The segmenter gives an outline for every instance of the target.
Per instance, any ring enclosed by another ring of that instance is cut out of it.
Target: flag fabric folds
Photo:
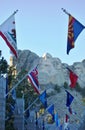
[[[10,111],[9,114],[11,117],[14,113],[15,109],[15,105],[14,104],[10,104],[9,102]]]
[[[5,41],[7,45],[10,49],[13,55],[14,54],[16,57],[16,59],[18,55],[17,54],[17,48],[16,35],[15,22],[15,20],[14,15],[11,15],[5,22],[0,25],[0,35]]]
[[[64,128],[64,130],[69,130],[69,126],[68,128],[69,122],[69,117],[66,113],[65,117]]]
[[[78,76],[74,73],[71,71],[70,72],[70,76],[69,74],[70,80],[71,82],[70,87],[73,88],[76,86],[76,83],[78,79]]]
[[[12,95],[13,100],[16,100],[16,90],[14,88],[11,93]]]
[[[60,121],[58,117],[58,113],[56,113],[55,116],[55,122],[57,127],[61,126],[60,125]]]
[[[36,116],[36,118],[35,123],[37,127],[38,124],[38,117],[37,112],[35,112]]]
[[[59,130],[63,130],[63,126],[61,125],[60,124]]]
[[[72,113],[72,109],[69,105],[68,110],[71,115]]]
[[[28,119],[30,115],[30,113],[29,108],[26,112],[26,118]]]
[[[44,118],[42,124],[42,129],[45,130],[45,123]]]
[[[70,106],[74,98],[67,90],[65,90],[67,94],[66,105],[68,108]]]
[[[69,70],[69,74],[70,82],[71,82],[70,87],[73,88],[75,87],[78,79],[78,77],[73,71],[68,68],[67,69]]]
[[[30,80],[30,82],[34,88],[35,92],[38,92],[36,93],[40,94],[40,88],[38,80],[38,70],[36,66],[30,73],[28,73],[27,77],[29,82]]]
[[[42,103],[46,109],[47,107],[47,100],[46,89],[44,92],[39,95],[39,98]]]
[[[65,122],[68,122],[69,118],[69,117],[66,113],[65,118]]]
[[[50,105],[47,109],[47,111],[51,114],[53,122],[54,120],[54,104]]]
[[[68,107],[68,110],[70,114],[74,115],[78,114],[74,111],[73,111],[71,107]]]
[[[31,110],[27,109],[25,113],[25,117],[28,119],[30,116],[30,111]],[[28,107],[29,107],[29,101],[28,103]]]
[[[68,35],[67,48],[67,54],[69,54],[69,51],[73,48],[74,48],[75,45],[74,44],[77,38],[81,32],[85,27],[85,26],[84,26],[77,20],[72,16],[69,14],[69,18],[68,29]]]

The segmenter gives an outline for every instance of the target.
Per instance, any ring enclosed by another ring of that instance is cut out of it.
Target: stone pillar
[[[3,76],[1,77],[0,75],[0,130],[5,130],[5,101],[6,87],[6,80]]]
[[[17,98],[16,101],[15,107],[14,120],[14,128],[17,130],[24,130],[24,113],[23,115],[24,111],[24,99],[22,98]]]

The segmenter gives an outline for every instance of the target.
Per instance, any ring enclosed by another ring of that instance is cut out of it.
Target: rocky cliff
[[[65,118],[65,114],[67,113],[69,115],[70,119],[69,128],[70,126],[71,130],[83,130],[80,125],[84,124],[83,121],[84,121],[85,109],[85,98],[81,98],[83,97],[82,96],[79,92],[75,91],[73,91],[69,89],[69,91],[75,98],[75,99],[72,104],[72,108],[77,114],[76,116],[72,114],[73,115],[70,115],[67,109],[65,103],[66,105],[66,94],[65,89],[63,86],[65,82],[69,84],[70,83],[69,78],[69,73],[66,67],[70,67],[73,71],[74,72],[78,75],[78,82],[82,89],[83,88],[85,87],[85,60],[84,60],[81,62],[76,62],[72,64],[74,65],[69,66],[65,63],[62,63],[62,62],[59,58],[53,57],[48,53],[46,53],[41,57],[40,57],[34,53],[28,50],[23,50],[22,52],[20,49],[18,53],[19,57],[17,61],[15,58],[16,57],[11,57],[10,60],[10,65],[12,65],[16,66],[17,72],[18,72],[24,68],[25,70],[29,71],[35,67],[37,64],[38,66],[38,70],[39,74],[38,76],[40,85],[43,89],[47,87],[45,86],[49,87],[48,92],[50,95],[48,99],[48,105],[52,104],[53,102],[55,105],[55,110],[59,113],[59,117],[61,121]],[[54,124],[49,127],[49,130],[57,130],[57,128],[55,128],[55,124]],[[55,85],[60,86],[61,90],[60,92],[56,92],[58,91],[54,88]],[[85,95],[83,96],[85,97]]]
[[[22,50],[24,51],[19,50],[18,55],[19,57],[17,61],[16,61],[15,57],[11,57],[10,60],[10,65],[15,65],[17,70],[18,71],[19,71],[24,68],[25,69],[28,71],[29,71],[38,64],[39,64],[38,67],[39,74],[38,79],[39,77],[39,83],[44,86],[45,85],[50,83],[51,84],[62,86],[66,81],[69,85],[70,80],[69,82],[69,74],[67,69],[65,68],[69,65],[65,63],[62,63],[62,62],[59,58],[53,57],[48,53],[46,53],[41,57],[40,57],[36,54],[28,50]],[[78,82],[82,88],[83,87],[85,86],[85,60],[81,61],[83,62],[75,62],[73,65],[69,66],[73,71],[74,72],[79,76],[78,81]]]

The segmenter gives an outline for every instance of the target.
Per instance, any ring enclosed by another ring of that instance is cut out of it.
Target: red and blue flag
[[[69,18],[68,31],[68,35],[67,48],[67,54],[69,54],[69,51],[73,48],[74,48],[75,45],[74,44],[77,38],[81,32],[85,27],[85,26],[84,26],[77,20],[72,16],[69,14]]]
[[[38,78],[38,70],[36,66],[30,73],[28,73],[27,77],[30,82],[34,88],[35,92],[38,92],[36,93],[40,94],[40,88]]]

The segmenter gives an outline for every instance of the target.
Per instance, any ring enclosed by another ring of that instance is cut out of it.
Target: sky
[[[61,8],[63,8],[65,9],[73,16],[84,25],[85,25],[85,0],[38,0],[0,0],[0,24],[7,20],[7,19],[12,13],[18,9],[18,11],[15,15],[16,28],[17,40],[17,48],[21,50],[29,50],[35,53],[41,57],[42,57],[44,53],[50,53],[52,56],[60,59],[62,63],[66,63],[70,65],[71,65],[75,62],[82,62],[85,58],[85,54],[84,56],[85,50],[85,30],[82,31],[77,39],[75,43],[75,48],[70,51],[69,55],[68,56],[66,52],[67,48],[67,44],[68,24],[68,15],[63,12]],[[2,50],[2,55],[9,63],[10,59],[10,55],[11,57],[10,51],[4,40],[0,36],[0,50]]]

